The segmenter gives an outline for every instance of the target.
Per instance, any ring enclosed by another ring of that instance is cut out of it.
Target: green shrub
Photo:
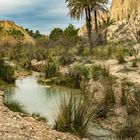
[[[11,66],[4,63],[4,59],[3,61],[0,57],[0,78],[4,81],[10,83],[14,82],[15,81],[14,74],[14,68]]]
[[[49,36],[49,38],[53,40],[54,41],[56,41],[62,38],[63,34],[63,30],[59,28],[54,28],[51,32]]]
[[[15,101],[4,101],[4,105],[8,107],[8,108],[14,112],[16,112],[27,113],[23,105],[22,106],[19,102]]]
[[[113,77],[108,77],[108,79],[105,79],[104,84],[104,94],[103,92],[104,96],[104,103],[109,106],[110,105],[114,105],[116,101],[115,97],[114,88],[113,90],[114,85],[112,84],[114,84],[114,80]]]
[[[55,62],[51,63],[48,63],[45,67],[45,71],[44,69],[45,73],[46,78],[49,78],[57,76],[58,74],[59,67],[57,66]]]
[[[73,95],[71,95],[70,99],[68,99],[64,98],[62,102],[60,107],[60,111],[57,117],[55,122],[55,126],[54,128],[59,131],[65,132],[69,132],[79,136],[82,138],[87,136],[90,123],[91,120],[93,115],[90,109],[89,108],[88,104],[89,104],[87,100],[82,96],[79,98],[73,97]]]
[[[74,61],[74,57],[72,55],[68,54],[65,53],[65,55],[64,53],[61,57],[60,55],[59,61],[60,65],[62,65],[63,66],[72,64]]]
[[[109,72],[109,67],[105,66],[103,67],[99,65],[93,65],[91,68],[91,74],[93,79],[95,80],[99,80],[101,78],[105,78],[109,76],[110,75]]]
[[[75,65],[69,69],[69,73],[68,76],[71,80],[69,81],[72,81],[74,89],[75,88],[80,88],[81,82],[83,81],[87,81],[89,77],[89,71],[87,67],[83,65],[78,64],[80,65]]]

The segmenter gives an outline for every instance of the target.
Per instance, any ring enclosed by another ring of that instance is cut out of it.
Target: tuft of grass
[[[43,117],[40,113],[36,113],[36,112],[32,114],[32,117],[36,119],[38,121],[48,122],[47,118],[44,116]]]
[[[87,67],[83,65],[82,65],[78,64],[80,65],[75,65],[69,69],[69,72],[68,77],[73,84],[73,88],[80,88],[82,80],[83,81],[87,81],[89,77],[89,71]]]
[[[69,132],[79,136],[82,138],[87,136],[89,127],[90,126],[90,122],[92,119],[93,115],[91,111],[90,110],[88,105],[89,105],[88,101],[83,97],[85,96],[81,96],[80,99],[75,97],[74,98],[72,94],[71,93],[71,97],[67,100],[68,99],[64,98],[60,106],[60,111],[57,117],[55,122],[55,126],[54,128],[59,131],[65,132]]]
[[[4,60],[1,58],[0,59],[0,79],[1,79],[6,82],[9,83],[13,83],[15,80],[14,76],[14,72],[15,72],[13,67],[9,65],[5,64]]]
[[[109,71],[105,71],[108,73],[104,74],[103,85],[103,93],[102,91],[103,97],[99,103],[97,103],[97,105],[95,107],[94,113],[97,119],[98,118],[102,118],[104,119],[108,117],[108,114],[114,106],[116,102],[116,98],[114,90],[114,86],[115,82],[114,81],[114,77],[112,77],[109,73]]]
[[[106,106],[114,105],[116,102],[115,95],[113,87],[114,87],[114,81],[113,77],[108,77],[105,81],[103,95],[104,93],[104,101],[103,101]]]
[[[19,112],[27,114],[27,112],[24,107],[23,105],[16,101],[4,101],[4,105],[8,107],[8,108],[14,112]]]
[[[61,57],[60,55],[59,61],[60,65],[64,66],[72,64],[74,61],[74,57],[70,54],[67,53],[63,54]]]
[[[103,66],[97,65],[93,65],[91,68],[91,73],[92,77],[94,80],[98,80],[104,78],[109,77],[110,73],[109,72],[109,67],[105,66],[101,67]]]
[[[130,86],[128,82],[127,81],[123,81],[121,84],[121,98],[120,99],[121,105],[125,106],[126,105],[127,105],[128,100],[129,88]]]
[[[49,78],[57,76],[58,74],[59,67],[57,66],[55,62],[51,63],[48,63],[46,67],[45,65],[45,71],[44,69],[45,73],[46,78]]]

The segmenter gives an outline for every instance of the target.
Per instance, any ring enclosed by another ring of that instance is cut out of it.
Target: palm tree
[[[100,29],[100,31],[99,31],[101,35],[101,38],[103,38],[99,41],[102,41],[104,45],[105,44],[107,43],[107,36],[108,30],[110,26],[115,25],[116,21],[113,19],[111,19],[108,15],[106,18],[102,18],[102,20],[103,21],[99,22],[99,26],[98,26]]]
[[[84,13],[86,17],[86,24],[88,36],[90,46],[92,47],[93,46],[93,42],[91,36],[92,29],[92,25],[91,20],[92,22],[91,14],[93,10],[94,4],[94,0],[66,0],[66,4],[68,1],[68,6],[67,6],[69,9],[69,15],[73,18],[78,19],[78,20],[83,17]]]
[[[96,33],[98,32],[97,15],[98,12],[101,11],[105,12],[107,11],[105,5],[107,2],[108,4],[108,0],[66,0],[66,4],[68,1],[68,6],[67,6],[69,9],[69,15],[73,18],[78,19],[78,20],[83,17],[84,13],[86,17],[86,24],[88,36],[89,42],[91,48],[93,47],[93,43],[91,34],[92,32],[92,12],[94,12],[95,22],[95,29]]]

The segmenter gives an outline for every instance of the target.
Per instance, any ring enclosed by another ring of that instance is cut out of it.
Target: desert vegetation
[[[121,32],[126,33],[128,31],[133,37],[129,38],[125,37],[119,38],[120,36],[113,39],[108,35],[110,32],[110,27],[115,25],[116,21],[109,16],[107,5],[109,0],[100,1],[92,0],[94,1],[82,0],[65,0],[69,11],[69,16],[78,20],[84,16],[86,19],[85,23],[86,31],[86,36],[79,36],[80,29],[71,24],[64,28],[55,27],[48,36],[41,34],[38,30],[34,32],[35,31],[29,29],[23,30],[35,40],[35,44],[29,44],[24,42],[25,36],[22,31],[15,28],[11,28],[7,31],[3,31],[3,27],[0,27],[0,86],[3,82],[8,83],[14,83],[16,79],[15,78],[16,73],[22,69],[26,71],[32,71],[39,72],[38,82],[46,86],[61,86],[68,87],[72,89],[78,89],[80,92],[78,97],[76,97],[73,92],[68,99],[64,97],[61,102],[59,110],[55,120],[54,129],[59,131],[71,133],[81,138],[90,138],[91,134],[90,129],[92,125],[94,126],[98,125],[105,130],[110,130],[110,139],[116,139],[125,140],[129,139],[138,140],[140,136],[140,131],[139,127],[140,123],[140,80],[139,78],[140,54],[139,50],[140,46],[140,31],[135,28],[139,25],[135,25],[130,21],[127,23],[129,30],[124,23],[118,26],[116,33]],[[4,105],[15,112],[27,113],[23,106],[19,103],[15,101],[11,102],[6,102],[5,100]],[[31,113],[32,117],[39,121],[47,122],[48,121],[45,117],[38,113]],[[5,40],[1,39],[3,35],[7,36]],[[15,66],[10,66],[11,61]],[[100,17],[100,13],[104,15],[103,17]],[[112,37],[116,35],[114,32]]]

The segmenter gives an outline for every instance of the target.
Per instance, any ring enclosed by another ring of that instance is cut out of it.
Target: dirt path
[[[11,111],[6,107],[3,104],[3,92],[0,91],[0,140],[78,140],[80,139],[76,137],[69,134],[66,134],[58,132],[49,128],[48,128],[47,124],[43,123],[44,122],[39,122],[34,119],[31,117],[20,117],[22,116],[18,114],[20,113],[15,113]]]

